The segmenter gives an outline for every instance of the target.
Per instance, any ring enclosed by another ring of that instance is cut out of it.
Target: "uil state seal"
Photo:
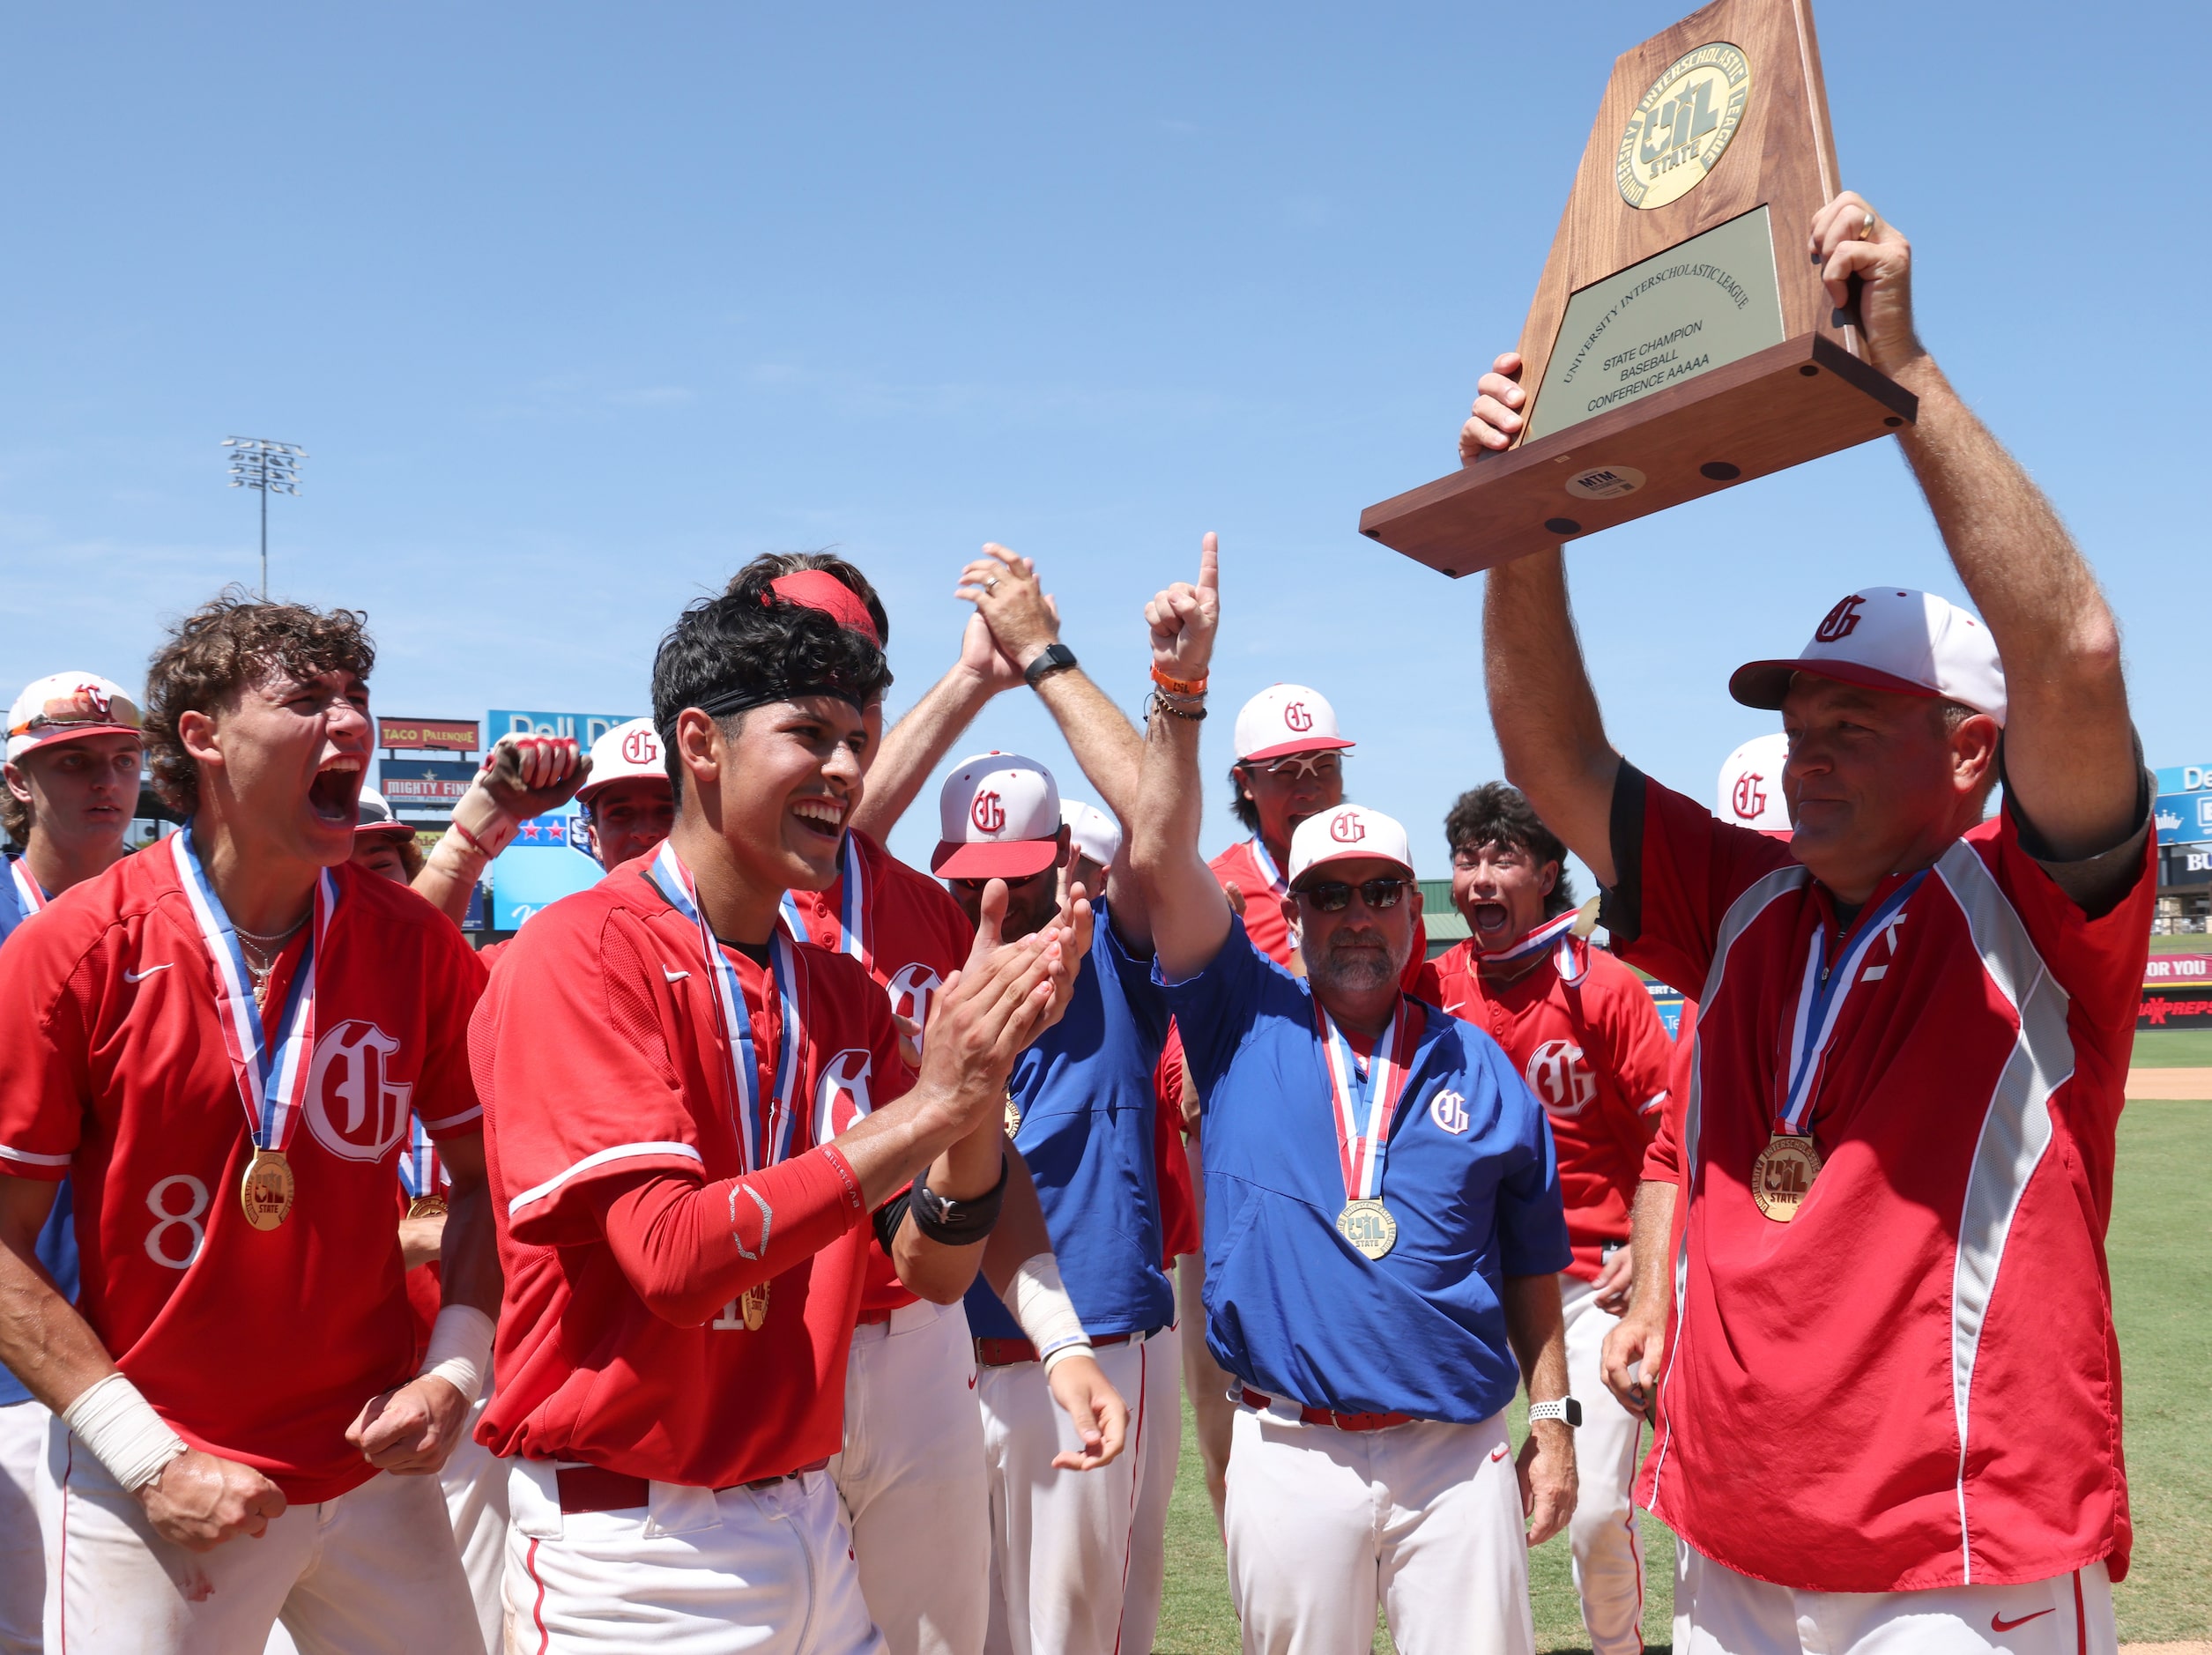
[[[1616,157],[1616,182],[1622,198],[1632,207],[1649,210],[1666,205],[1686,196],[1714,168],[1741,122],[1751,91],[1751,68],[1746,55],[1733,44],[1715,41],[1693,49],[1669,66],[1644,95],[1626,124]]]

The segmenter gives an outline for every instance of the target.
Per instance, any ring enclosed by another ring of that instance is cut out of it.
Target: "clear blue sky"
[[[1200,531],[1223,535],[1226,624],[1206,769],[1227,766],[1228,713],[1277,678],[1321,686],[1359,741],[1354,794],[1407,820],[1427,872],[1445,865],[1438,824],[1452,793],[1497,768],[1478,681],[1479,582],[1448,583],[1355,535],[1361,507],[1443,471],[1479,366],[1517,336],[1614,54],[1675,19],[1686,0],[1522,7],[381,6],[249,11],[82,4],[14,14],[0,129],[9,162],[9,256],[0,266],[0,693],[66,665],[136,681],[163,620],[256,568],[252,497],[224,489],[221,437],[236,432],[306,445],[305,495],[274,504],[277,590],[367,609],[382,650],[374,695],[387,714],[479,716],[488,706],[642,709],[652,644],[674,612],[757,551],[836,545],[871,571],[893,611],[896,709],[939,672],[956,639],[954,572],[988,538],[1039,558],[1087,667],[1133,710],[1143,686],[1142,599],[1191,567]],[[2154,763],[2204,762],[2208,601],[2202,99],[2208,8],[1830,3],[1819,21],[1844,175],[1915,239],[1923,331],[1963,390],[2053,494],[2100,569],[2126,625],[2137,716]],[[1958,590],[1892,444],[1844,455],[1584,542],[1571,556],[1585,638],[1615,739],[1652,772],[1704,795],[1727,749],[1771,723],[1726,699],[1731,665],[1796,646],[1842,591],[1882,580]],[[1031,698],[1007,698],[972,736],[1073,769]],[[936,833],[922,812],[894,842],[918,858]],[[1216,798],[1208,849],[1232,831]]]

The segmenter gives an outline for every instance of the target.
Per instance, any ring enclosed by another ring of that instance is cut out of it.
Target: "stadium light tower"
[[[229,487],[255,489],[260,493],[261,597],[265,602],[268,597],[268,496],[271,493],[298,495],[297,464],[308,456],[302,447],[264,439],[246,439],[233,436],[225,439],[222,446],[232,449]]]

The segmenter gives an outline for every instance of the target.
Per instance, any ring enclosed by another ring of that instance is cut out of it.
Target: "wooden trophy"
[[[1520,340],[1527,422],[1516,446],[1364,510],[1361,532],[1449,575],[1461,576],[1877,437],[1915,419],[1918,399],[1863,361],[1855,312],[1834,308],[1805,245],[1815,212],[1837,192],[1837,170],[1809,0],[1718,0],[1617,59]]]

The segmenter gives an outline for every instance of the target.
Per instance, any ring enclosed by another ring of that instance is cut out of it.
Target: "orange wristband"
[[[1206,693],[1209,678],[1205,676],[1188,681],[1175,679],[1164,673],[1155,664],[1151,671],[1152,680],[1159,686],[1171,694],[1184,696],[1198,696]]]

